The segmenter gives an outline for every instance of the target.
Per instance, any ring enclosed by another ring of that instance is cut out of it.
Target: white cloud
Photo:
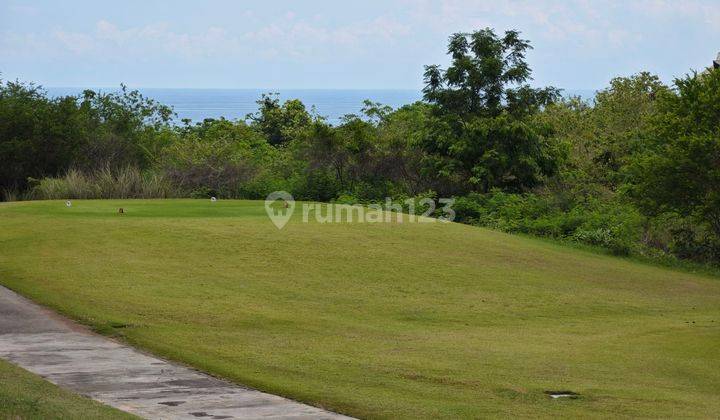
[[[609,43],[615,45],[625,42],[638,42],[641,38],[640,33],[631,28],[627,28],[617,21],[613,8],[619,3],[582,0],[555,1],[549,0],[500,0],[492,1],[476,0],[472,1],[454,0],[428,1],[417,3],[407,1],[408,6],[415,4],[414,18],[439,32],[443,31],[448,33],[460,30],[472,30],[488,26],[503,29],[515,28],[525,32],[532,31],[536,36],[535,41],[542,39],[571,42],[596,46]]]
[[[324,23],[317,17],[310,20],[298,19],[294,13],[288,12],[278,20],[256,29],[239,32],[216,26],[210,26],[195,32],[185,32],[176,30],[166,23],[161,22],[137,27],[120,27],[109,20],[98,20],[93,31],[79,32],[60,28],[47,35],[38,33],[28,34],[24,37],[17,36],[6,39],[4,43],[20,49],[34,39],[43,39],[48,48],[60,52],[64,51],[76,55],[101,55],[107,59],[120,59],[126,55],[151,54],[178,54],[185,57],[218,57],[234,55],[242,55],[267,59],[275,57],[293,58],[321,50],[329,50],[334,53],[372,51],[373,45],[390,43],[410,33],[410,27],[383,15],[371,20],[333,27]]]
[[[707,26],[720,27],[720,2],[699,0],[674,1],[668,0],[640,0],[627,6],[617,1],[570,0],[566,1],[532,0],[400,0],[405,7],[402,13],[384,14],[357,20],[349,19],[340,24],[326,22],[319,13],[303,17],[292,11],[287,11],[262,26],[240,26],[231,28],[219,26],[196,27],[191,32],[162,22],[139,26],[122,27],[108,20],[99,20],[92,31],[80,32],[61,27],[48,34],[38,32],[12,36],[6,34],[1,44],[4,50],[23,50],[26,43],[38,49],[38,41],[57,54],[63,51],[75,55],[87,55],[108,52],[118,55],[155,54],[178,54],[184,57],[218,57],[230,55],[242,55],[264,59],[275,57],[293,58],[323,50],[325,58],[333,58],[340,54],[372,54],[374,50],[410,40],[427,31],[444,38],[452,32],[477,29],[487,26],[503,29],[517,28],[532,36],[533,43],[563,43],[585,48],[617,47],[640,44],[645,41],[640,25],[627,25],[617,18],[626,9],[640,15],[651,15],[657,18],[684,16]],[[239,18],[245,22],[258,21],[253,11],[245,11]]]
[[[75,54],[81,54],[96,51],[98,47],[98,45],[95,38],[89,35],[81,33],[67,32],[63,30],[56,30],[53,34],[53,38],[58,41],[63,48]]]

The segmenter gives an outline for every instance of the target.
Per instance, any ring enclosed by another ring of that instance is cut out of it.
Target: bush
[[[603,247],[616,254],[628,255],[639,243],[645,220],[633,206],[618,201],[606,202],[590,200],[581,204],[573,204],[568,211],[563,208],[568,204],[558,202],[555,197],[532,194],[511,194],[497,191],[487,194],[473,194],[457,199],[454,207],[458,221],[494,228],[513,233],[522,233],[567,240]]]

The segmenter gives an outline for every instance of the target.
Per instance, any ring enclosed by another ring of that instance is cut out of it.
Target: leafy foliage
[[[279,98],[279,94],[264,94],[257,102],[259,109],[256,113],[248,115],[248,117],[261,133],[265,135],[269,143],[273,145],[281,145],[287,143],[298,135],[300,131],[310,123],[311,117],[302,102],[296,99],[286,101],[281,104]]]
[[[16,82],[0,83],[0,162],[0,188],[21,190],[27,187],[27,178],[60,175],[73,167],[91,171],[109,166],[116,168],[128,166],[147,167],[152,163],[159,149],[171,141],[170,130],[168,126],[172,113],[171,109],[144,97],[135,91],[130,92],[123,85],[120,93],[102,94],[86,90],[81,98],[70,96],[52,99],[48,98],[43,90],[35,85]]]
[[[534,89],[526,84],[531,75],[531,70],[525,60],[526,51],[531,48],[530,43],[520,38],[520,32],[507,30],[501,39],[492,29],[487,28],[470,33],[455,33],[449,38],[448,51],[453,63],[445,70],[436,65],[426,66],[424,75],[426,86],[423,91],[427,101],[438,105],[443,110],[463,118],[479,116],[484,117],[496,117],[505,112],[518,116],[531,114],[556,99],[558,92],[556,88]]]
[[[472,191],[488,192],[491,188],[501,188],[518,192],[524,191],[540,183],[542,178],[554,174],[558,162],[562,157],[552,143],[552,128],[530,117],[557,99],[558,91],[554,88],[535,89],[526,84],[532,72],[525,61],[525,53],[530,47],[529,42],[520,38],[517,31],[507,31],[501,39],[490,28],[468,34],[459,32],[450,37],[448,48],[453,63],[445,70],[436,65],[426,67],[424,96],[428,102],[435,105],[432,127],[423,143],[433,173],[449,186],[441,193],[466,193]]]
[[[710,242],[714,259],[720,259],[720,70],[716,69],[676,80],[677,91],[667,91],[659,98],[658,113],[653,122],[653,142],[634,161],[630,170],[630,193],[642,210],[652,216],[668,212],[676,212],[682,216],[689,217],[708,229],[698,229],[699,242]]]

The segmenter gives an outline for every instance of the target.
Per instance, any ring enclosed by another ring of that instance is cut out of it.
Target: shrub
[[[507,232],[522,233],[568,240],[603,247],[617,254],[628,255],[639,242],[645,220],[634,207],[617,200],[606,202],[591,200],[581,203],[572,203],[570,209],[566,210],[567,203],[557,201],[556,197],[531,194],[511,194],[497,191],[487,194],[473,194],[457,199],[454,207],[459,221],[499,229]]]

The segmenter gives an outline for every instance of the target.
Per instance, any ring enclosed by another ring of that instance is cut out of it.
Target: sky
[[[468,0],[300,1],[181,1],[136,0],[112,1],[0,0],[0,79],[32,81],[45,86],[90,87],[111,87],[124,83],[133,88],[163,87],[190,88],[236,88],[421,89],[424,64],[447,64],[446,47],[448,35],[490,27],[499,32],[516,28],[535,47],[528,55],[535,86],[551,85],[566,89],[596,89],[604,87],[612,77],[629,75],[644,70],[658,75],[666,82],[709,65],[720,50],[720,0],[628,0],[624,1]]]

